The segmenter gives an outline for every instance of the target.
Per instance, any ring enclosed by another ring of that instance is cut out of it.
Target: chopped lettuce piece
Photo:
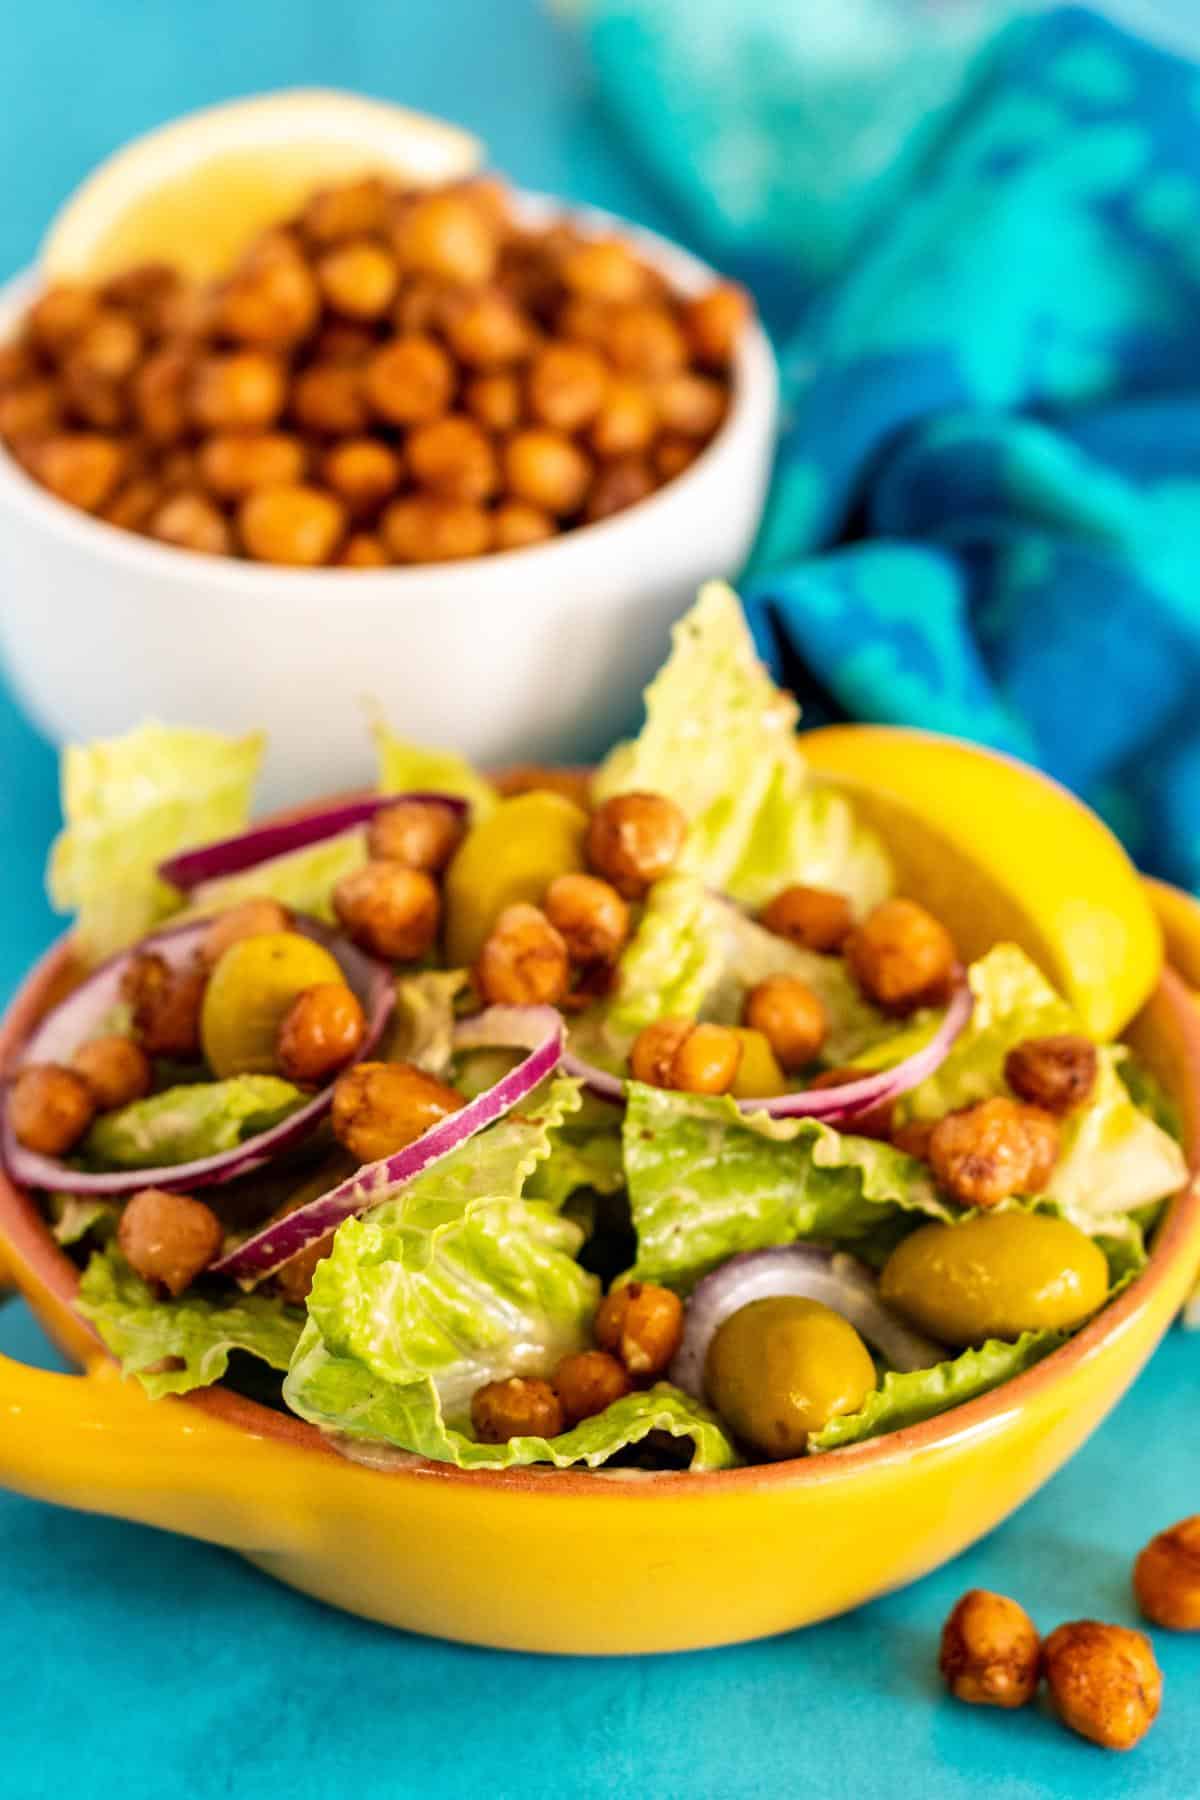
[[[83,1158],[94,1167],[118,1169],[150,1168],[189,1162],[233,1149],[246,1139],[270,1128],[305,1103],[305,1097],[296,1086],[275,1076],[243,1074],[221,1081],[179,1085],[98,1116],[82,1146]]]
[[[957,1215],[935,1188],[925,1165],[886,1144],[838,1132],[814,1119],[774,1120],[764,1114],[742,1115],[730,1099],[689,1096],[630,1083],[624,1129],[625,1167],[639,1250],[633,1275],[687,1292],[703,1275],[738,1252],[778,1247],[800,1239],[833,1240],[853,1250],[859,1241],[877,1244],[880,1227],[907,1224],[907,1215],[946,1219]]]
[[[216,877],[196,887],[189,896],[188,913],[207,914],[223,911],[249,899],[272,898],[295,911],[333,923],[334,919],[332,891],[339,879],[364,865],[367,861],[366,830],[360,825],[319,842],[263,861],[253,868],[223,877]]]
[[[52,1232],[56,1242],[66,1248],[91,1235],[98,1240],[105,1240],[114,1230],[119,1217],[119,1207],[115,1202],[66,1192],[57,1192],[47,1195],[47,1203],[52,1223]]]
[[[93,1324],[105,1345],[118,1359],[125,1375],[135,1375],[152,1398],[184,1393],[217,1382],[226,1372],[231,1352],[240,1349],[281,1372],[287,1368],[303,1327],[303,1313],[268,1295],[205,1294],[193,1289],[176,1299],[160,1300],[115,1250],[93,1253],[80,1285],[77,1310]]]
[[[443,793],[462,797],[470,803],[472,823],[479,823],[494,809],[498,796],[496,790],[468,761],[455,752],[421,747],[395,735],[380,716],[371,723],[379,767],[378,789],[385,794],[412,792]]]
[[[646,691],[646,722],[637,740],[614,749],[595,778],[596,799],[631,790],[652,790],[674,798],[688,818],[690,830],[680,866],[709,886],[758,907],[790,881],[809,881],[842,890],[863,912],[889,892],[893,878],[886,854],[873,834],[855,823],[851,807],[831,790],[811,786],[795,736],[798,710],[791,696],[776,688],[757,656],[737,596],[722,582],[709,582],[674,631],[672,655]]]
[[[587,1130],[564,1124],[554,1135],[552,1154],[534,1171],[525,1189],[527,1197],[542,1200],[559,1210],[578,1189],[588,1189],[597,1194],[617,1193],[624,1186],[625,1176],[619,1119],[614,1115],[614,1123],[606,1130]]]
[[[445,971],[429,971],[399,978],[395,988],[395,1007],[384,1044],[379,1053],[386,1060],[405,1060],[438,1079],[447,1079],[450,1070],[457,999],[469,983],[469,975],[465,969]]]
[[[66,748],[62,760],[61,785],[64,826],[52,849],[48,873],[50,899],[57,910],[77,913],[76,942],[87,961],[97,961],[141,937],[179,905],[177,893],[157,877],[157,865],[172,854],[239,831],[248,820],[252,789],[265,743],[260,733],[235,740],[213,731],[164,726],[152,721],[119,738]]]
[[[1102,1048],[1096,1089],[1088,1104],[1063,1121],[1060,1157],[1045,1192],[1058,1203],[1065,1216],[1092,1235],[1136,1226],[1126,1216],[1177,1192],[1188,1180],[1187,1164],[1179,1143],[1136,1106],[1118,1073],[1125,1052],[1119,1047]]]

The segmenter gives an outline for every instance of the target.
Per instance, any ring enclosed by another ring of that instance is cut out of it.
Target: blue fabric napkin
[[[858,172],[841,194],[799,192],[812,109],[784,104],[791,80],[802,97],[810,10],[766,0],[602,0],[590,16],[590,44],[603,93],[716,254],[755,282],[780,348],[788,413],[769,513],[745,585],[762,648],[806,704],[807,720],[850,715],[963,735],[1034,761],[1078,790],[1107,817],[1145,867],[1200,887],[1200,70],[1074,8],[1016,21],[974,51],[963,39],[938,62],[938,106],[902,131],[893,120],[886,168]],[[702,25],[720,12],[729,48],[722,62]]]

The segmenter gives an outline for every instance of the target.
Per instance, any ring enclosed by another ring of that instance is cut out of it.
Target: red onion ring
[[[878,1299],[876,1278],[866,1266],[847,1254],[799,1244],[788,1247],[735,1255],[699,1282],[687,1304],[683,1339],[667,1374],[670,1381],[699,1400],[705,1401],[705,1367],[709,1346],[718,1328],[730,1316],[755,1300],[784,1295],[816,1300],[842,1315],[896,1370],[909,1371],[935,1366],[947,1357],[944,1348],[908,1328]]]
[[[468,803],[460,797],[439,793],[415,792],[367,797],[309,813],[288,822],[255,826],[235,836],[203,845],[169,858],[157,867],[161,878],[185,893],[211,880],[242,873],[264,862],[307,847],[367,822],[382,808],[405,799],[442,805],[461,819],[466,813]]]
[[[186,1163],[157,1168],[95,1173],[75,1170],[62,1161],[35,1153],[20,1145],[13,1134],[5,1104],[0,1142],[0,1160],[14,1180],[25,1186],[112,1197],[151,1187],[178,1190],[223,1183],[257,1169],[308,1134],[330,1106],[333,1088],[331,1082],[300,1109],[279,1123],[228,1151]],[[199,920],[177,925],[146,938],[105,962],[38,1024],[23,1046],[22,1062],[70,1062],[75,1052],[119,1001],[122,976],[133,957],[142,951],[155,951],[174,969],[190,964],[211,921]],[[333,955],[367,1015],[367,1033],[355,1060],[368,1055],[380,1038],[393,1004],[394,986],[390,969],[316,921],[298,918],[292,929],[325,947]]]
[[[534,1040],[526,1057],[499,1081],[456,1112],[437,1122],[416,1140],[390,1156],[366,1165],[331,1191],[267,1224],[212,1265],[209,1272],[242,1280],[263,1278],[352,1216],[363,1213],[518,1105],[559,1065],[563,1033],[562,1019],[552,1007],[491,1009],[523,1014],[528,1036]]]

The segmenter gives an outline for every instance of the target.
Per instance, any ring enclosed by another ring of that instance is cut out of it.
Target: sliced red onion
[[[332,1082],[286,1119],[228,1151],[195,1161],[156,1168],[95,1173],[76,1170],[66,1163],[28,1150],[17,1142],[4,1105],[0,1157],[12,1178],[24,1186],[68,1190],[75,1194],[112,1197],[150,1187],[181,1190],[223,1183],[255,1170],[301,1140],[312,1130],[332,1103]],[[190,964],[211,921],[201,920],[180,924],[146,938],[107,961],[41,1020],[22,1048],[21,1064],[52,1062],[69,1064],[79,1047],[95,1034],[109,1013],[120,1003],[121,979],[134,955],[153,950],[175,970]],[[298,919],[292,928],[331,952],[349,985],[363,1005],[368,1030],[357,1057],[368,1056],[382,1034],[393,1004],[394,985],[390,969],[315,920]]]
[[[942,1347],[907,1328],[878,1298],[876,1277],[868,1267],[847,1254],[798,1244],[783,1248],[735,1255],[699,1283],[687,1304],[683,1340],[668,1372],[670,1381],[701,1401],[705,1401],[705,1360],[713,1337],[725,1319],[755,1301],[775,1296],[795,1296],[817,1301],[840,1313],[895,1370],[910,1371],[934,1366],[947,1357]]]
[[[848,1124],[876,1107],[899,1098],[937,1070],[968,1021],[973,1007],[973,996],[965,980],[957,987],[936,1033],[922,1048],[892,1067],[837,1086],[801,1090],[771,1097],[738,1099],[736,1104],[743,1113],[765,1112],[774,1117],[812,1117],[833,1125]],[[598,1097],[619,1103],[624,1101],[625,1081],[567,1051],[563,1058],[563,1070],[583,1081]]]
[[[405,799],[441,805],[461,819],[467,811],[467,802],[459,797],[442,793],[413,793],[370,796],[313,812],[284,823],[256,825],[236,836],[202,845],[160,863],[157,874],[174,887],[185,893],[211,880],[238,874],[281,856],[316,844],[370,820],[377,811]]]
[[[242,1280],[260,1280],[348,1219],[373,1207],[463,1143],[516,1107],[558,1066],[562,1047],[563,1021],[552,1007],[490,1009],[517,1016],[508,1029],[522,1029],[524,1036],[478,1038],[478,1043],[526,1044],[529,1053],[512,1071],[461,1109],[436,1123],[416,1140],[394,1154],[367,1165],[326,1194],[269,1223],[213,1264],[210,1272]],[[490,1019],[485,1011],[479,1021]]]

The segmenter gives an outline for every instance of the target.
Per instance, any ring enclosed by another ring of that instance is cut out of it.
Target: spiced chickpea
[[[361,434],[367,429],[370,415],[366,397],[363,369],[358,363],[346,361],[324,361],[314,363],[300,372],[293,382],[288,404],[289,413],[299,427],[313,435],[346,437]]]
[[[519,902],[502,909],[481,949],[475,976],[485,1003],[518,1005],[557,1004],[567,992],[570,971],[567,947],[562,936],[536,906]]]
[[[913,1119],[893,1126],[889,1134],[892,1145],[903,1153],[922,1161],[930,1161],[930,1140],[937,1121],[926,1119]]]
[[[1005,1078],[1018,1097],[1055,1114],[1064,1115],[1087,1102],[1093,1092],[1098,1072],[1098,1053],[1093,1043],[1080,1033],[1064,1033],[1023,1041],[1009,1052],[1005,1061]]]
[[[566,436],[547,428],[531,427],[519,431],[507,442],[503,458],[505,478],[512,495],[557,517],[567,516],[578,511],[584,501],[592,474],[592,466],[585,454]]]
[[[127,425],[130,411],[126,386],[96,375],[78,363],[73,355],[67,358],[60,371],[60,392],[64,417],[98,431],[114,432]]]
[[[132,1037],[110,1032],[93,1039],[81,1046],[73,1058],[73,1068],[87,1082],[100,1109],[106,1111],[121,1107],[148,1094],[152,1086],[153,1074],[150,1061],[144,1049]]]
[[[369,953],[389,961],[413,961],[425,955],[433,945],[440,921],[441,903],[438,888],[428,873],[389,861],[371,861],[341,878],[333,890],[333,906],[337,917],[352,939]]]
[[[614,303],[635,302],[644,296],[648,282],[647,270],[624,244],[616,239],[597,239],[580,242],[568,248],[560,261],[561,278],[570,292],[592,300]]]
[[[664,430],[688,438],[706,439],[712,436],[722,421],[726,409],[727,391],[724,385],[715,379],[687,371],[681,371],[665,379],[656,390],[655,401],[659,419]]]
[[[201,942],[198,954],[201,965],[211,970],[232,945],[250,937],[288,931],[293,928],[293,917],[289,909],[272,898],[250,898],[219,914],[208,927]]]
[[[26,1149],[45,1156],[60,1157],[72,1149],[88,1129],[97,1109],[96,1097],[82,1074],[76,1070],[50,1063],[31,1065],[19,1072],[10,1089],[7,1102],[9,1123],[16,1139]]]
[[[352,324],[344,320],[334,320],[324,326],[314,338],[312,346],[312,360],[315,364],[324,362],[358,364],[364,363],[377,347],[378,340],[373,330],[367,326]]]
[[[787,1072],[794,1072],[816,1059],[828,1033],[829,1021],[824,1004],[808,984],[797,976],[775,975],[758,982],[748,993],[744,1009],[744,1023],[751,1029],[759,1031],[766,1037],[781,1067]]]
[[[533,341],[533,329],[529,319],[507,294],[498,289],[491,288],[465,295],[447,305],[443,325],[445,336],[458,359],[471,368],[487,372],[503,370],[527,356]]]
[[[687,821],[678,806],[664,795],[635,791],[614,796],[601,803],[591,816],[584,850],[591,870],[610,882],[625,899],[640,900],[652,885],[670,871],[682,851],[687,832]]]
[[[1137,1744],[1153,1724],[1161,1706],[1162,1678],[1149,1639],[1137,1630],[1087,1619],[1060,1625],[1043,1644],[1043,1668],[1053,1705],[1064,1725],[1105,1748],[1124,1750]]]
[[[750,302],[745,290],[731,283],[719,283],[705,293],[685,301],[682,311],[683,326],[693,353],[703,364],[723,370],[731,363],[740,337],[750,317]]]
[[[632,1384],[628,1371],[616,1357],[604,1350],[588,1350],[565,1357],[557,1366],[552,1381],[562,1407],[565,1425],[570,1428],[584,1419],[598,1414],[631,1391]]]
[[[674,479],[681,474],[695,461],[701,447],[696,440],[676,434],[665,434],[658,439],[653,451],[653,459],[655,471],[660,481],[665,482]]]
[[[482,286],[492,278],[498,253],[497,231],[480,206],[462,191],[449,190],[422,195],[407,209],[396,231],[396,246],[404,267],[470,287]]]
[[[939,1668],[953,1696],[968,1703],[1014,1708],[1027,1704],[1036,1693],[1039,1677],[1040,1639],[1032,1620],[1018,1603],[1003,1595],[978,1588],[965,1593],[946,1620],[941,1637]]]
[[[639,1032],[630,1050],[630,1071],[633,1079],[648,1085],[664,1088],[674,1087],[673,1074],[676,1054],[693,1028],[692,1021],[682,1018],[664,1017],[650,1023]]]
[[[630,1051],[630,1069],[634,1079],[665,1088],[700,1094],[720,1094],[728,1092],[736,1079],[743,1055],[743,1041],[734,1029],[711,1023],[696,1024],[669,1018],[653,1022],[640,1031]]]
[[[276,1045],[276,1060],[282,1076],[301,1085],[321,1085],[353,1059],[366,1036],[366,1019],[359,999],[345,983],[318,983],[297,994],[280,1023]]]
[[[158,482],[148,477],[134,479],[122,485],[106,503],[98,509],[98,516],[114,526],[138,532],[148,530],[151,518],[163,501],[163,490]]]
[[[192,419],[202,429],[215,432],[231,429],[264,429],[274,424],[283,409],[286,397],[286,380],[281,362],[262,351],[249,349],[205,356],[196,364],[190,387],[190,408]]]
[[[40,366],[28,342],[12,341],[0,345],[0,391],[8,390],[36,377]]]
[[[845,956],[852,974],[868,997],[890,1012],[903,1013],[944,996],[957,962],[954,943],[944,926],[924,908],[907,898],[892,898],[879,903],[845,941]]]
[[[383,539],[392,557],[399,563],[418,563],[456,560],[485,554],[492,542],[492,524],[488,513],[477,503],[444,499],[431,495],[414,495],[400,498],[391,504],[382,517],[380,528]]]
[[[1005,1097],[998,1096],[951,1113],[937,1121],[928,1139],[928,1157],[939,1184],[962,1205],[992,1208],[1014,1194],[1029,1193],[1034,1151],[1018,1104]]]
[[[656,1285],[631,1281],[614,1288],[601,1301],[594,1322],[594,1335],[598,1345],[620,1359],[631,1375],[638,1379],[653,1379],[665,1371],[679,1347],[683,1332],[683,1306],[678,1296],[670,1290]]]
[[[409,433],[406,446],[409,467],[417,485],[440,497],[456,501],[482,502],[493,494],[498,484],[499,474],[496,458],[489,439],[479,426],[471,420],[455,415],[414,427]]]
[[[31,466],[39,481],[61,499],[87,512],[95,512],[113,495],[125,466],[126,453],[122,445],[111,438],[95,433],[64,433],[47,439],[32,452]]]
[[[1036,1106],[1022,1102],[1017,1109],[1029,1149],[1028,1192],[1032,1194],[1042,1193],[1049,1182],[1057,1162],[1061,1143],[1059,1121],[1055,1116]]]
[[[798,946],[826,954],[837,953],[842,947],[853,926],[853,913],[848,899],[839,892],[795,883],[777,894],[760,914],[760,922],[766,929]]]
[[[464,392],[464,402],[469,413],[484,429],[497,434],[505,434],[514,430],[522,422],[524,414],[521,387],[516,377],[508,373],[498,372],[478,376],[468,383]]]
[[[511,501],[500,504],[491,516],[493,548],[498,551],[518,549],[542,542],[555,535],[554,521],[547,513],[522,501]]]
[[[609,460],[599,469],[588,494],[585,516],[590,523],[610,517],[649,496],[655,489],[656,481],[644,459],[635,455]]]
[[[223,499],[236,499],[255,489],[297,483],[303,480],[307,461],[306,447],[296,436],[282,432],[232,432],[212,436],[199,447],[197,465],[201,480],[212,493]]]
[[[301,1306],[305,1304],[311,1291],[317,1265],[328,1257],[332,1249],[335,1233],[331,1231],[308,1245],[273,1272],[271,1279],[274,1289],[288,1305]]]
[[[561,336],[602,349],[606,343],[615,310],[611,304],[589,296],[571,295],[558,312],[556,322],[557,331]]]
[[[346,512],[339,499],[322,489],[299,483],[259,488],[246,496],[238,511],[238,527],[242,543],[251,558],[270,563],[312,567],[329,562],[345,530]]]
[[[609,377],[607,367],[598,353],[586,346],[567,342],[549,342],[540,349],[531,363],[528,380],[529,405],[532,416],[539,423],[569,434],[580,430],[596,417],[604,401]]]
[[[62,410],[59,389],[47,379],[36,379],[13,387],[0,394],[0,437],[10,444],[18,444],[24,439],[33,439],[54,429],[59,422]]]
[[[461,302],[462,290],[455,285],[429,276],[407,276],[403,279],[390,316],[391,331],[394,336],[404,338],[415,335],[432,337],[443,332]]]
[[[146,337],[162,336],[169,322],[167,303],[177,297],[183,285],[182,277],[170,264],[160,261],[151,261],[136,265],[108,279],[101,289],[101,300],[128,312],[135,320]]]
[[[455,383],[454,368],[445,350],[430,337],[414,334],[399,338],[379,349],[366,365],[365,376],[366,397],[373,411],[387,423],[404,425],[421,424],[441,416],[449,406]]]
[[[71,348],[70,359],[75,367],[97,378],[114,383],[123,381],[133,372],[142,350],[142,335],[135,321],[127,312],[112,306],[100,306]]]
[[[327,252],[317,265],[317,279],[322,296],[335,312],[355,320],[374,320],[382,317],[392,304],[398,283],[399,273],[394,255],[382,244],[366,239],[344,242]]]
[[[236,342],[270,350],[286,350],[303,340],[314,329],[322,299],[311,269],[290,239],[275,235],[253,249],[243,265],[230,277],[217,296],[215,310],[217,329]]]
[[[1154,1537],[1139,1554],[1134,1568],[1133,1585],[1138,1604],[1144,1615],[1156,1624],[1175,1631],[1200,1631],[1200,1515],[1192,1515]]]
[[[177,345],[167,345],[153,352],[135,373],[132,382],[132,404],[141,432],[152,444],[161,446],[176,442],[185,435],[189,427],[189,394],[195,358],[191,350]]]
[[[233,534],[227,521],[218,508],[203,494],[184,490],[166,497],[148,520],[148,532],[160,541],[191,551],[214,555],[229,555],[233,548]]]
[[[208,972],[201,963],[174,969],[158,952],[139,951],[130,959],[121,977],[121,997],[131,1006],[134,1035],[150,1057],[166,1057],[183,1061],[196,1060],[200,1055],[200,1013]]]
[[[554,878],[542,900],[546,917],[562,937],[572,963],[581,966],[615,960],[628,939],[630,927],[629,909],[625,901],[612,885],[596,877],[581,873],[567,873]]]
[[[370,437],[355,437],[341,441],[328,451],[321,465],[321,478],[344,504],[353,518],[360,519],[372,517],[384,502],[397,491],[403,478],[403,462],[398,452],[390,446]]]
[[[520,1437],[553,1438],[564,1429],[564,1411],[554,1387],[542,1379],[513,1376],[488,1383],[476,1391],[471,1400],[471,1423],[478,1442],[498,1444]]]
[[[588,435],[592,449],[602,458],[622,458],[648,450],[659,427],[656,406],[648,387],[627,377],[610,379],[602,402],[591,422]]]
[[[463,817],[449,806],[432,801],[403,798],[379,808],[371,819],[367,832],[368,851],[372,860],[391,861],[437,875],[445,868],[461,842],[466,829]]]
[[[682,332],[669,311],[663,306],[651,303],[634,303],[615,309],[605,340],[605,347],[614,364],[623,372],[653,380],[663,380],[683,369],[687,359],[687,346]]]
[[[331,1113],[332,1130],[339,1142],[364,1164],[391,1154],[422,1135],[428,1128],[466,1105],[465,1097],[452,1087],[408,1063],[360,1062],[338,1077],[334,1090]]]
[[[373,533],[360,531],[348,536],[335,560],[338,566],[359,569],[376,569],[389,566],[390,560],[386,547],[380,538]]]
[[[197,458],[194,451],[182,445],[178,445],[166,451],[157,467],[157,477],[165,494],[200,491],[200,480]]]
[[[302,234],[315,244],[323,246],[366,235],[385,231],[389,218],[390,197],[386,184],[378,176],[369,176],[356,181],[317,192],[308,201],[299,217]]]
[[[33,303],[27,316],[28,328],[33,339],[40,349],[56,359],[62,355],[68,346],[80,338],[97,313],[100,301],[94,289],[80,284],[58,283],[44,290]]]
[[[149,1188],[134,1194],[125,1205],[118,1224],[117,1239],[120,1250],[134,1271],[154,1288],[163,1289],[173,1297],[179,1296],[216,1257],[222,1245],[223,1228],[215,1213],[202,1202],[185,1195]]]

